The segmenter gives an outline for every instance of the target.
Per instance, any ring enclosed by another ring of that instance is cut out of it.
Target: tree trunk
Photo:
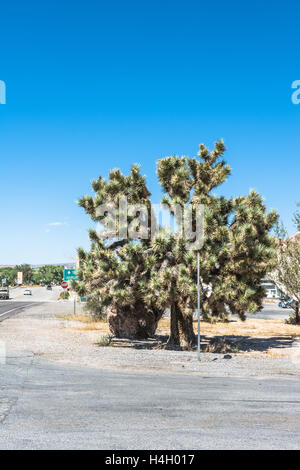
[[[297,324],[300,324],[299,308],[299,301],[296,301],[295,312],[295,319]]]
[[[171,307],[170,332],[170,336],[167,345],[168,346],[185,350],[190,350],[194,346],[196,342],[196,338],[193,329],[193,319],[192,315],[184,315],[181,311],[177,303],[173,303]]]
[[[146,339],[154,336],[157,326],[159,320],[162,316],[163,312],[148,310],[143,303],[137,303],[131,308],[121,308],[111,307],[108,309],[107,316],[110,332],[115,336],[119,338],[138,339]]]
[[[193,328],[193,316],[191,315],[184,315],[180,310],[179,319],[179,327],[180,345],[183,350],[190,350],[196,343],[196,339]]]
[[[177,308],[175,303],[174,302],[171,306],[170,311],[170,335],[167,344],[168,347],[179,347],[180,345],[179,331],[178,322],[178,315]]]

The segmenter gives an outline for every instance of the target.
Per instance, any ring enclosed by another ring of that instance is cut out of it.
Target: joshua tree
[[[273,239],[268,235],[278,216],[273,211],[268,214],[259,194],[252,190],[248,196],[227,199],[212,192],[223,183],[231,172],[223,157],[225,149],[223,142],[219,140],[211,152],[202,144],[197,158],[172,156],[158,160],[157,172],[159,181],[165,193],[162,201],[176,217],[174,205],[182,207],[189,206],[194,214],[198,204],[204,205],[204,244],[201,250],[201,290],[203,317],[207,319],[226,318],[229,312],[236,313],[244,320],[246,311],[255,312],[261,309],[264,291],[260,284],[261,279],[274,267],[275,252]],[[191,348],[195,340],[193,329],[193,312],[196,306],[196,252],[191,249],[189,239],[168,233],[161,226],[153,238],[143,236],[138,223],[135,241],[129,240],[123,226],[124,220],[119,218],[117,235],[107,243],[101,240],[95,230],[90,231],[91,249],[89,253],[79,250],[81,265],[78,282],[73,285],[80,294],[88,294],[90,305],[99,312],[106,308],[111,329],[116,336],[144,337],[154,333],[157,323],[165,308],[170,307],[171,313],[170,344],[186,349]],[[144,204],[150,220],[152,213],[149,192],[137,166],[133,166],[130,175],[126,177],[118,170],[113,170],[109,176],[109,181],[100,178],[92,183],[96,196],[86,196],[78,202],[95,222],[102,222],[106,214],[97,212],[99,205],[113,203],[118,205],[122,197],[126,196],[130,204]],[[133,222],[134,216],[126,211],[127,222]],[[150,228],[148,224],[145,235],[150,235]],[[158,228],[155,222],[152,227]]]
[[[226,180],[231,171],[223,158],[225,147],[222,141],[218,141],[211,152],[202,144],[197,158],[191,158],[174,156],[158,160],[158,178],[166,194],[162,201],[171,208],[175,204],[195,206],[202,203],[205,207],[205,231],[204,244],[201,250],[201,293],[203,317],[207,319],[227,317],[229,312],[237,314],[244,320],[246,311],[255,312],[261,309],[264,291],[259,282],[274,264],[275,254],[273,239],[268,234],[277,219],[275,211],[268,214],[260,196],[255,191],[251,191],[249,196],[232,199],[217,196],[211,192]],[[168,301],[171,308],[171,324],[170,341],[185,348],[191,347],[195,340],[192,325],[192,315],[196,305],[196,253],[188,250],[184,239],[168,247],[166,258],[157,274],[154,272],[152,281],[156,289],[158,306],[169,293]],[[160,246],[156,251],[160,251]]]
[[[78,250],[80,265],[78,273],[78,281],[73,283],[74,289],[81,295],[88,295],[88,307],[94,315],[100,317],[106,313],[111,331],[115,336],[131,338],[145,338],[153,335],[163,311],[149,303],[145,303],[144,299],[145,291],[150,274],[147,250],[149,251],[150,239],[140,239],[138,233],[138,226],[136,240],[129,240],[120,221],[118,209],[117,211],[116,236],[105,241],[100,237],[96,230],[90,230],[91,250],[87,253],[82,249]],[[109,182],[101,178],[91,183],[96,196],[85,196],[79,201],[79,205],[83,207],[95,222],[103,222],[106,214],[97,210],[104,204],[109,209],[110,203],[119,208],[120,199],[126,197],[129,204],[143,204],[151,214],[150,194],[146,186],[145,179],[140,173],[138,165],[134,165],[129,176],[125,176],[118,170],[110,171]],[[134,219],[133,215],[129,215],[126,210],[127,221],[129,225]],[[123,233],[124,237],[119,237]]]

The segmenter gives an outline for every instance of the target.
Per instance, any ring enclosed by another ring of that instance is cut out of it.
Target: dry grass
[[[272,358],[278,358],[289,357],[292,340],[296,337],[300,337],[300,326],[288,325],[282,320],[267,320],[250,318],[243,322],[240,320],[234,320],[227,322],[220,322],[213,324],[207,322],[201,321],[201,332],[203,344],[203,350],[209,352],[251,354],[260,358],[262,354]],[[164,335],[168,335],[169,329],[169,318],[164,318],[159,322],[157,334]],[[194,326],[195,334],[197,331],[197,320],[194,320]]]
[[[109,328],[107,323],[103,322],[92,322],[92,323],[85,325],[82,327],[73,327],[72,329],[78,330],[81,331],[96,331],[94,330],[100,331],[105,333],[109,333]]]
[[[291,325],[285,324],[283,320],[248,319],[244,322],[237,320],[233,320],[229,322],[220,322],[213,324],[207,322],[201,321],[201,331],[203,335],[214,336],[245,336],[266,338],[276,336],[300,336],[300,325]],[[168,334],[169,330],[169,318],[164,318],[159,322],[158,329],[161,334]],[[197,320],[194,320],[194,330],[197,331]]]
[[[300,325],[291,325],[285,324],[283,320],[267,320],[250,318],[243,322],[239,320],[233,320],[229,322],[220,322],[213,324],[207,322],[201,321],[201,334],[209,336],[247,336],[259,338],[266,338],[276,336],[294,336],[292,337],[300,336]],[[109,330],[107,322],[101,321],[95,321],[91,316],[84,314],[73,315],[73,314],[59,316],[65,320],[76,321],[85,325],[81,327],[76,327],[76,329],[89,330],[99,330],[108,333]],[[158,333],[164,335],[168,335],[170,324],[170,318],[162,318],[158,325]],[[194,320],[194,330],[197,331],[197,320]]]
[[[212,324],[207,322],[201,321],[202,346],[204,351],[214,353],[233,353],[250,354],[259,357],[263,354],[268,357],[273,358],[287,357],[292,340],[296,337],[300,337],[300,325],[297,326],[285,324],[283,320],[267,320],[251,318],[243,322],[240,320],[234,320],[227,322],[219,322]],[[70,321],[70,329],[80,331],[88,332],[97,331],[101,333],[99,344],[105,346],[110,345],[111,340],[108,323],[104,321],[94,321],[92,317],[86,314],[78,314],[76,315],[72,314],[59,316],[59,317]],[[156,335],[165,341],[169,333],[170,323],[170,318],[162,318],[159,323]],[[197,320],[194,320],[194,330],[197,331]]]
[[[273,358],[282,358],[286,357],[286,352],[285,350],[281,351],[273,350],[275,349],[270,349],[268,350],[263,352],[266,357]]]
[[[67,320],[74,321],[78,321],[82,323],[90,323],[94,322],[93,318],[91,316],[83,314],[62,314],[64,315],[59,315],[56,317],[61,318]]]
[[[105,333],[109,333],[109,330],[108,323],[103,321],[95,321],[90,315],[84,314],[66,314],[68,315],[63,315],[57,316],[60,318],[71,321],[81,323],[84,325],[82,326],[73,326],[72,329],[83,331],[96,331],[94,330],[100,331]]]

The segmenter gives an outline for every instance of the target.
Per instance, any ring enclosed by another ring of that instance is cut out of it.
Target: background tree
[[[30,265],[28,264],[24,264],[20,265],[17,265],[15,268],[17,272],[22,272],[23,274],[23,284],[30,284],[32,281],[33,271]]]
[[[294,324],[300,324],[300,315],[299,311],[300,305],[300,237],[297,233],[295,236],[289,238],[287,232],[282,223],[276,225],[275,233],[277,240],[277,261],[276,266],[271,276],[278,286],[286,295],[294,300],[292,306],[294,310],[294,314],[290,316],[288,322]],[[297,228],[299,229],[300,214],[298,209],[294,215],[294,221]]]
[[[40,285],[41,284],[59,284],[63,281],[64,268],[63,266],[53,265],[46,265],[38,268],[33,274],[33,282]]]
[[[3,267],[1,268],[0,269],[0,284],[2,280],[2,279],[6,279],[6,282],[3,284],[6,286],[12,286],[16,285],[17,275],[17,271],[15,268],[11,267]]]
[[[295,212],[293,216],[293,220],[294,224],[299,232],[300,230],[300,204],[299,202],[295,205],[297,206],[297,210]]]

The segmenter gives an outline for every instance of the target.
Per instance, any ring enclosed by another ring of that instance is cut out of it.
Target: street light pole
[[[197,294],[198,300],[197,304],[198,316],[198,359],[200,362],[200,252],[198,249],[197,256]]]

